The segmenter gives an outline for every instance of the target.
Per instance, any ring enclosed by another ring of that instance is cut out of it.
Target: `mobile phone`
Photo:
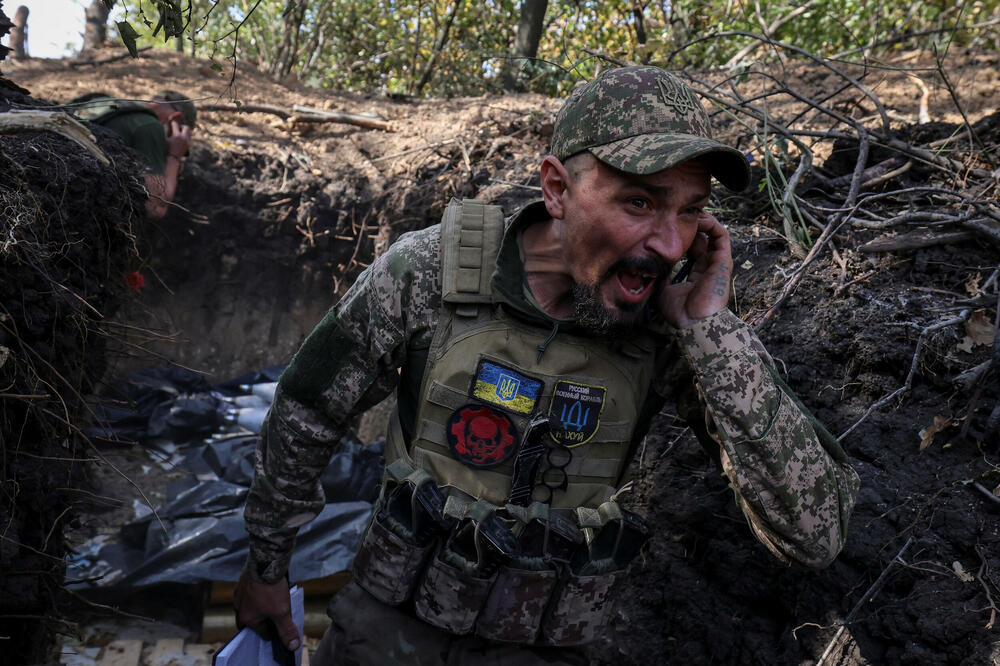
[[[684,262],[681,267],[671,279],[671,284],[678,284],[686,280],[694,265],[694,259],[687,254],[685,254]]]

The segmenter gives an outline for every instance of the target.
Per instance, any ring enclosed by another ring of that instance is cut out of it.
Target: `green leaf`
[[[138,58],[138,53],[136,44],[136,40],[140,35],[133,28],[128,21],[120,21],[116,23],[119,33],[124,44],[133,58]]]
[[[210,69],[222,72],[223,68],[219,63],[215,62],[214,62],[210,65]]]
[[[175,0],[159,0],[158,4],[158,8],[160,16],[160,21],[164,30],[164,40],[182,35],[184,28],[184,21],[182,12],[179,1]]]

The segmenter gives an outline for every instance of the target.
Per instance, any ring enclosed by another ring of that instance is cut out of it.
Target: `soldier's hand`
[[[171,120],[163,126],[167,143],[167,154],[175,157],[180,158],[187,154],[190,146],[192,131],[188,125],[181,123],[176,120]]]
[[[247,626],[267,640],[272,640],[276,629],[278,638],[291,651],[297,650],[301,643],[298,630],[291,616],[291,608],[289,588],[287,578],[271,585],[252,580],[245,568],[234,592],[234,607],[236,614],[236,620],[239,627]]]
[[[667,323],[676,328],[684,328],[727,307],[733,270],[730,238],[727,230],[709,213],[703,211],[698,222],[698,232],[687,254],[689,260],[693,262],[693,267],[686,281],[675,284],[665,284],[659,295],[659,308]]]

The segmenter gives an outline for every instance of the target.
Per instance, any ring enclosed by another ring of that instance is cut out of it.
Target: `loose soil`
[[[959,375],[991,360],[991,344],[969,344],[963,323],[920,334],[927,327],[969,309],[990,324],[996,316],[998,253],[982,236],[912,251],[863,255],[857,248],[883,233],[847,225],[813,263],[796,291],[760,329],[760,336],[797,394],[837,436],[865,417],[842,441],[863,483],[844,552],[830,568],[819,572],[783,567],[754,540],[719,472],[690,435],[668,412],[660,415],[635,464],[635,486],[624,497],[656,527],[656,535],[624,585],[612,633],[592,650],[598,664],[987,664],[1000,662],[996,601],[1000,599],[1000,497],[1000,434],[990,416],[1000,402],[1000,366],[964,385]],[[241,67],[234,88],[209,63],[160,50],[136,60],[72,69],[67,61],[27,61],[4,65],[4,73],[39,99],[61,102],[94,89],[143,99],[164,88],[182,90],[207,103],[223,103],[234,93],[242,102],[374,114],[391,122],[391,133],[341,124],[304,124],[257,113],[202,112],[173,211],[139,235],[138,269],[146,282],[111,319],[118,346],[105,380],[129,369],[171,362],[198,369],[214,382],[287,360],[310,329],[369,261],[402,232],[435,223],[450,197],[480,198],[509,211],[538,196],[536,168],[546,149],[558,101],[531,95],[420,100],[329,93],[277,84]],[[735,311],[753,322],[775,302],[798,262],[781,235],[781,223],[766,214],[766,194],[752,188],[747,196],[720,198],[720,215],[732,231],[737,269]],[[920,87],[905,73],[856,70],[883,102],[901,135],[921,144],[953,134],[962,118],[941,78],[924,71],[931,123],[911,128],[918,115]],[[979,168],[998,169],[1000,82],[996,54],[953,53],[944,61],[951,85],[987,148]],[[784,73],[797,92],[818,98],[836,87],[828,70],[793,62]],[[833,176],[851,172],[856,158],[837,153],[832,145],[820,150]],[[874,114],[874,107],[847,95],[829,104],[858,119]],[[727,141],[748,146],[741,129],[721,115],[715,119]],[[920,342],[911,388],[866,416],[871,405],[906,384]],[[921,54],[900,54],[897,63],[932,64]],[[918,168],[907,176],[916,185],[930,177]],[[922,440],[921,432],[937,423],[945,425]],[[913,204],[934,210],[931,198]],[[781,101],[768,108],[781,118]]]

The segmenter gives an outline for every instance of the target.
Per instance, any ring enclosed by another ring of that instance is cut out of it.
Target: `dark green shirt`
[[[127,145],[134,149],[146,164],[150,172],[156,174],[163,174],[165,170],[167,147],[163,126],[152,111],[136,109],[119,113],[101,123],[121,136]]]

